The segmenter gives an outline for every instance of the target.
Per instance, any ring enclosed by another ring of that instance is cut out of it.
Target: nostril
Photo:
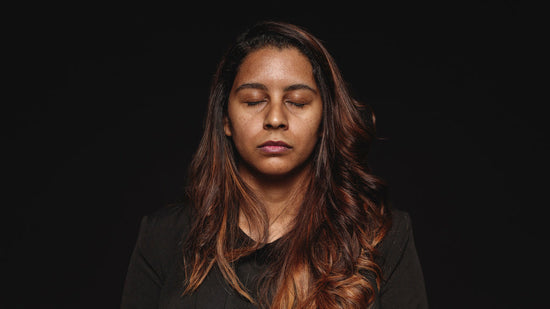
[[[287,125],[283,123],[277,125],[273,125],[273,124],[268,123],[264,125],[264,128],[267,129],[286,129],[287,127]]]

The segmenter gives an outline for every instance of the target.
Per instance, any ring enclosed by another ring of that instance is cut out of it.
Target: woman
[[[409,217],[405,213],[388,209],[383,182],[369,172],[366,163],[367,152],[374,137],[374,116],[368,108],[352,99],[334,61],[319,40],[299,27],[285,23],[263,22],[252,27],[240,36],[221,61],[212,84],[203,137],[190,168],[187,203],[163,209],[143,219],[137,243],[131,259],[122,299],[122,308],[358,308],[374,307],[425,308],[427,304],[422,274],[414,245]]]

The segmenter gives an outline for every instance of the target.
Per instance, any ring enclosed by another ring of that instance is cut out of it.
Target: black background
[[[428,295],[432,308],[526,308],[536,304],[548,286],[537,278],[547,275],[542,249],[548,240],[544,233],[549,146],[543,100],[529,97],[543,82],[532,78],[538,70],[538,45],[548,37],[537,35],[538,20],[528,9],[512,1],[443,4],[409,2],[380,5],[352,6],[344,4],[240,3],[170,6],[112,6],[62,4],[18,8],[5,31],[11,39],[3,48],[14,53],[3,60],[16,68],[8,77],[16,96],[5,100],[4,176],[9,182],[3,219],[2,274],[11,287],[3,292],[10,308],[116,308],[141,217],[179,198],[185,177],[185,171],[199,139],[211,76],[225,49],[246,26],[263,19],[283,20],[305,27],[322,40],[333,55],[357,98],[374,106],[380,135],[386,139],[375,143],[370,162],[375,173],[388,180],[393,206],[408,211],[413,220],[417,248],[424,270]]]

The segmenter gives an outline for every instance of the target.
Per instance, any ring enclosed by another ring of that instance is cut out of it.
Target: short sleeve
[[[151,225],[149,217],[145,216],[141,222],[137,241],[131,256],[122,296],[121,309],[148,308],[156,308],[158,305],[158,300],[162,284],[162,277],[160,271],[160,264],[157,257],[153,239],[151,239]]]
[[[158,308],[163,289],[165,289],[169,274],[173,274],[174,268],[181,255],[181,241],[188,230],[189,224],[189,210],[183,205],[174,204],[162,208],[148,216],[144,216],[140,224],[137,240],[130,258],[128,269],[121,299],[121,309]]]
[[[382,287],[380,293],[380,300],[381,308],[387,309],[400,308],[428,308],[428,304],[423,274],[415,245],[411,219],[407,213],[400,211],[396,211],[393,217],[392,228],[389,233],[386,240],[381,249],[383,257],[382,261],[383,281]]]

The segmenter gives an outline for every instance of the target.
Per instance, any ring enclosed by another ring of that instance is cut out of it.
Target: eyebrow
[[[243,89],[257,89],[267,91],[268,89],[264,84],[258,83],[246,83],[241,85],[235,89],[235,93]],[[284,88],[284,92],[298,90],[302,89],[309,90],[316,94],[317,92],[315,89],[305,84],[294,84]]]
[[[235,92],[237,92],[243,89],[258,89],[266,91],[268,90],[266,86],[260,83],[246,83],[241,85],[235,89]]]
[[[316,94],[317,92],[316,90],[309,86],[305,84],[295,84],[289,86],[284,89],[285,92],[290,91],[304,89],[309,90]]]

